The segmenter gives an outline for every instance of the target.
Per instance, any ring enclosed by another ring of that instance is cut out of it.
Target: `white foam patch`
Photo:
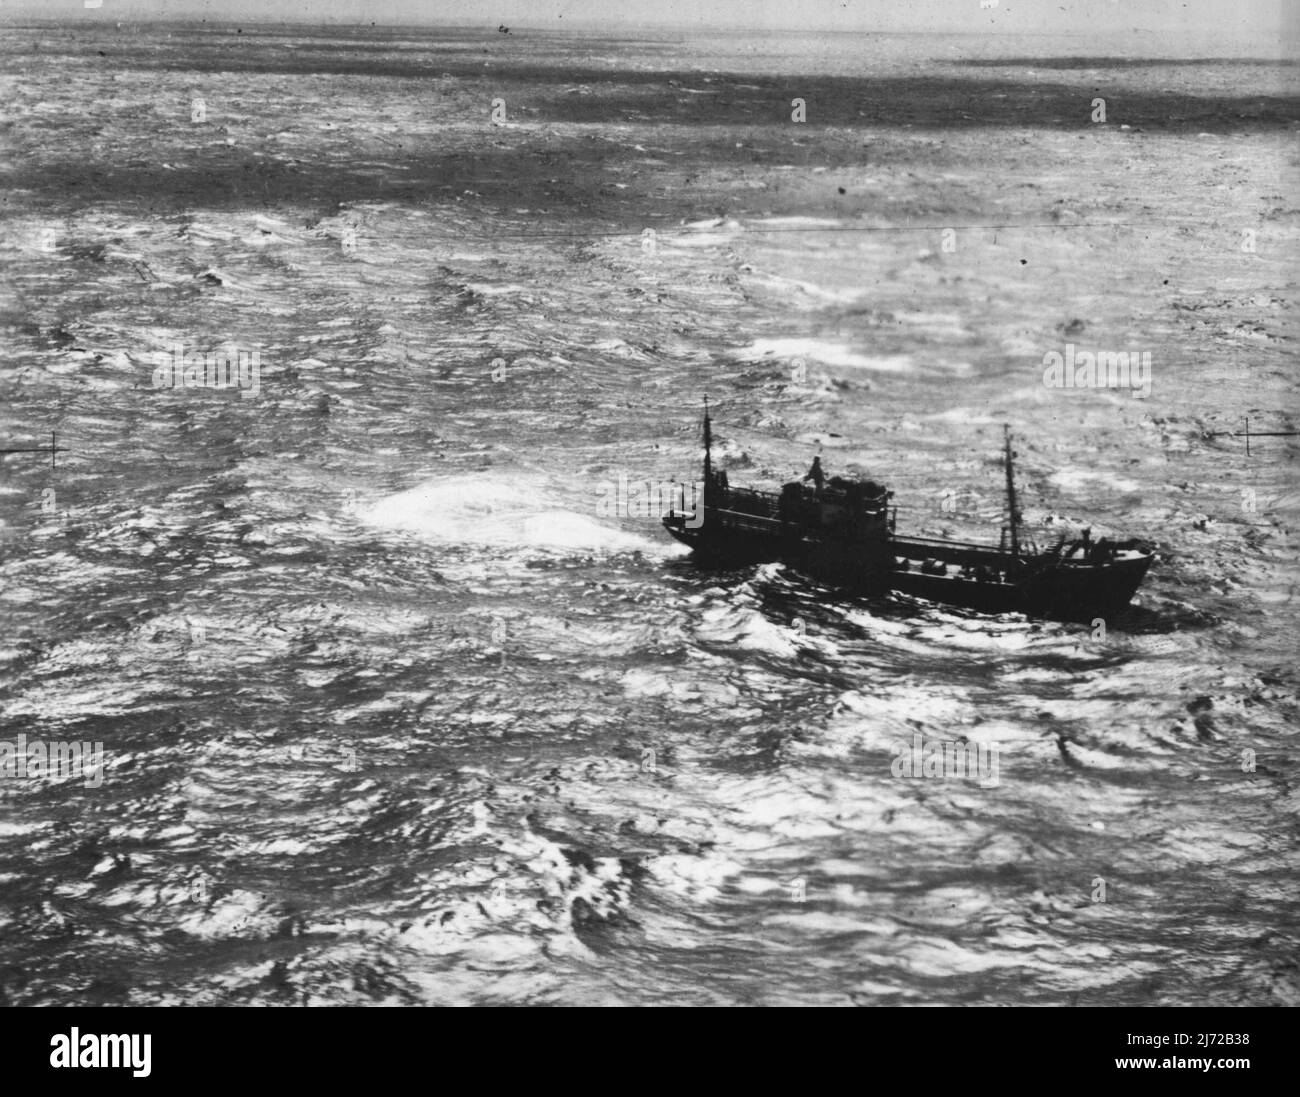
[[[906,969],[918,975],[933,978],[949,978],[955,975],[976,973],[1000,967],[1008,967],[1020,962],[1018,958],[987,954],[964,948],[953,941],[938,937],[927,940],[917,940],[909,943],[898,958]]]
[[[1128,492],[1137,492],[1141,486],[1134,481],[1106,473],[1100,473],[1079,469],[1071,469],[1057,472],[1050,477],[1050,481],[1065,490],[1086,490],[1090,484],[1100,484],[1109,489]]]
[[[646,866],[657,887],[686,897],[697,903],[711,902],[721,898],[724,885],[740,873],[742,866],[736,861],[720,856],[695,856],[667,855],[652,859]]]
[[[673,248],[703,248],[728,245],[734,242],[732,236],[721,233],[700,233],[692,235],[676,235],[662,238],[660,242]]]
[[[429,482],[389,497],[358,513],[358,519],[381,527],[418,532],[441,540],[496,545],[522,545],[617,552],[643,551],[666,556],[673,549],[669,543],[625,532],[579,513],[547,506],[540,485],[469,477]]]
[[[900,682],[888,684],[875,691],[847,691],[840,695],[839,702],[848,713],[873,720],[901,723],[905,721],[918,721],[943,729],[958,727],[970,717],[970,706],[961,699],[936,695],[933,689],[922,683]]]
[[[816,301],[850,304],[868,297],[872,291],[858,288],[828,288],[809,282],[768,273],[757,273],[752,276],[753,282],[773,290],[782,292],[788,300],[799,301],[789,291],[796,290]],[[814,302],[808,302],[810,308]]]
[[[882,356],[869,356],[858,353],[841,344],[812,339],[795,338],[757,340],[737,353],[740,357],[757,359],[772,356],[782,359],[805,358],[828,366],[894,373],[906,373],[914,370],[912,359],[906,355]]]
[[[760,651],[784,658],[795,658],[808,639],[781,625],[776,624],[756,611],[742,608],[719,607],[707,610],[702,614],[698,627],[698,634],[702,640],[747,650]]]
[[[961,424],[1000,424],[1005,421],[1005,416],[990,415],[982,408],[977,408],[966,406],[960,406],[946,410],[929,414],[922,417],[927,422],[947,422]]]
[[[715,218],[686,223],[683,227],[697,232],[708,229],[725,228],[731,231],[739,231],[742,227],[740,223],[732,219]]]
[[[526,292],[526,287],[518,283],[500,284],[476,283],[466,283],[466,288],[482,296],[499,296]]]
[[[803,227],[812,228],[821,227],[831,230],[836,230],[842,227],[845,223],[838,219],[832,219],[809,216],[793,215],[789,216],[777,216],[747,221],[746,223],[754,228],[773,227]]]
[[[0,837],[9,837],[22,835],[30,833],[40,829],[41,824],[24,823],[9,821],[0,821]]]

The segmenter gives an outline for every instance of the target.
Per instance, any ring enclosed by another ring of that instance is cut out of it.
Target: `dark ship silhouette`
[[[1086,621],[1113,616],[1127,606],[1154,559],[1151,545],[1137,539],[1093,542],[1088,531],[1073,541],[1063,535],[1044,550],[1021,536],[1010,431],[1007,427],[1004,452],[1008,517],[997,546],[897,534],[893,493],[875,482],[823,477],[818,459],[805,480],[785,484],[780,493],[730,487],[725,471],[713,470],[711,422],[706,401],[704,423],[704,486],[693,510],[686,510],[684,486],[681,493],[682,507],[669,510],[662,522],[672,536],[691,547],[702,563],[733,564],[780,561],[827,584],[872,597],[896,592],[988,613],[1018,612],[1033,616]]]

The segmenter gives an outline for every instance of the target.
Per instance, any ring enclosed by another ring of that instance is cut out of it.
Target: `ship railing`
[[[764,492],[756,489],[738,488],[728,488],[725,495],[729,510],[775,519],[780,517],[780,496],[774,493]]]
[[[949,548],[993,554],[1004,553],[1008,551],[1001,547],[988,544],[965,542],[920,536],[902,535],[895,539],[903,543],[917,543],[922,546],[933,546],[937,548]]]
[[[758,513],[774,518],[781,518],[783,494],[749,488],[727,488],[723,494],[732,510],[741,510],[746,513]],[[848,507],[858,513],[885,518],[889,509],[884,496],[867,499],[851,500],[847,493],[826,489],[819,498],[810,489],[797,500],[802,504],[820,503]],[[849,507],[850,502],[856,502],[855,506]]]
[[[1012,560],[1009,548],[1005,544],[998,546],[952,541],[910,535],[892,538],[895,554],[911,558],[921,555],[934,557],[949,563],[992,566],[1004,568],[1012,566]],[[1021,554],[1015,560],[1015,567],[1061,566],[1061,560],[1044,559],[1023,544]]]
[[[714,513],[725,517],[731,523],[742,528],[749,528],[759,532],[768,533],[779,533],[785,528],[785,524],[776,519],[725,508],[712,508]]]
[[[752,519],[755,529],[768,530],[789,523],[798,527],[807,524],[792,514],[786,515],[783,511],[781,494],[750,488],[716,487],[706,490],[708,510],[728,515],[731,520]],[[896,523],[896,508],[888,507],[882,497],[877,499],[862,500],[856,512],[866,517],[883,519],[891,533]],[[691,517],[697,513],[695,509],[706,501],[695,496],[695,507],[687,507],[687,484],[678,482],[673,493],[673,504],[664,517]],[[823,492],[820,500],[821,504],[842,505],[847,501],[844,493]],[[810,503],[815,500],[810,490],[802,501]]]
[[[789,522],[726,508],[709,507],[709,514],[723,517],[732,527],[770,535],[795,536],[807,541],[821,543],[827,540],[840,541],[846,536],[855,541],[870,537],[871,528],[854,531],[829,531],[819,526],[798,522]]]
[[[708,494],[708,509],[716,512],[767,520],[780,525],[780,495],[750,489],[729,487],[724,489],[715,489]],[[696,497],[695,507],[688,507],[686,500],[686,484],[679,481],[673,494],[674,504],[664,516],[694,516],[697,507],[704,504],[706,500]],[[719,506],[718,502],[725,502],[725,506]]]

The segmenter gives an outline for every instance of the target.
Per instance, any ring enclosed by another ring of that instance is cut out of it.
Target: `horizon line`
[[[794,32],[807,35],[967,37],[1002,35],[1027,38],[1105,38],[1123,35],[1170,36],[1169,27],[1116,26],[1102,32],[1073,30],[1033,31],[1007,27],[972,29],[863,29],[830,24],[815,25],[801,24],[739,27],[720,23],[627,22],[612,26],[606,21],[576,18],[564,26],[510,23],[509,31],[551,33],[574,29],[600,29],[614,36],[637,32],[720,32],[735,36],[759,37]],[[114,15],[104,8],[83,9],[75,14],[61,15],[38,14],[40,7],[34,4],[31,14],[12,8],[0,14],[0,25],[61,26],[85,25],[87,15],[99,26],[147,23],[160,25],[232,27],[266,26],[336,27],[390,29],[436,29],[478,31],[496,31],[490,23],[471,23],[438,19],[384,21],[330,17],[301,18],[290,16],[253,15],[246,18],[186,16],[173,13]],[[1200,34],[1218,39],[1223,37],[1224,28],[1207,24],[1185,28],[1184,34]],[[1273,38],[1282,46],[1286,42]]]

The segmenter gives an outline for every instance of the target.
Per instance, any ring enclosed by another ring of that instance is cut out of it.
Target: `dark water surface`
[[[3,445],[34,445],[56,430],[67,454],[2,458],[3,738],[102,742],[108,767],[98,788],[71,776],[0,778],[0,992],[9,1003],[1298,1003],[1294,440],[1206,438],[1207,431],[1291,430],[1295,406],[1296,68],[1284,64],[1128,57],[1108,43],[920,37],[604,39],[409,31],[125,27],[10,29],[3,46]],[[1093,629],[835,599],[777,566],[704,574],[644,515],[608,516],[609,486],[698,476],[698,405],[707,392],[730,480],[776,486],[812,459],[888,482],[909,530],[997,539],[1001,423],[1016,427],[1028,519],[1151,538],[1161,557],[1127,618]],[[1151,391],[1045,389],[1042,358],[1067,346],[1152,352]],[[227,345],[259,354],[258,392],[154,388],[155,355],[176,346],[203,354]],[[998,783],[893,776],[895,749],[917,736],[997,747]]]

